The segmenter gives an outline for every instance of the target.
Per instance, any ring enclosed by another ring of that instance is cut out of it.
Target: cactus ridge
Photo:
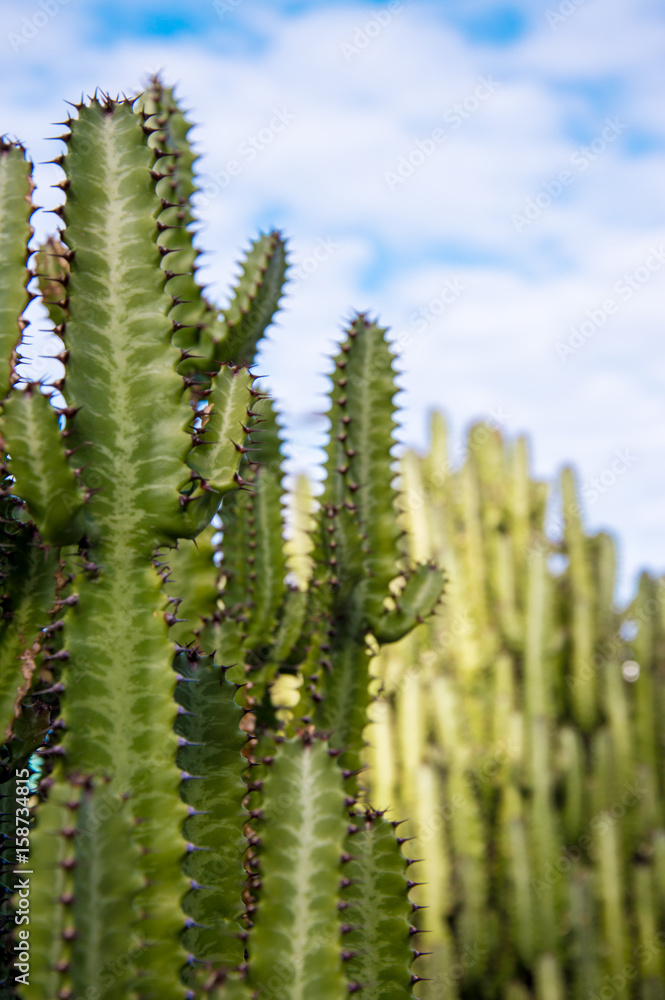
[[[412,995],[412,987],[419,977],[410,971],[414,956],[412,945],[416,930],[410,920],[414,909],[407,896],[413,884],[407,874],[408,866],[394,824],[369,808],[363,813],[353,814],[346,843],[344,873],[345,885],[342,892],[344,919],[349,928],[344,935],[347,977],[362,988],[362,996],[378,1000],[405,1000]]]
[[[189,846],[182,870],[193,886],[182,903],[189,924],[182,939],[186,949],[199,962],[211,962],[229,967],[239,965],[243,959],[240,918],[245,910],[240,896],[244,881],[243,856],[247,847],[242,832],[247,816],[242,804],[246,789],[243,779],[247,764],[241,752],[248,739],[239,729],[244,711],[235,704],[236,686],[224,678],[224,670],[209,657],[200,657],[193,649],[176,656],[175,666],[179,679],[176,689],[176,700],[182,712],[177,716],[175,728],[180,744],[176,759],[181,771],[197,778],[183,781],[181,794],[189,813],[182,830]]]
[[[215,333],[214,357],[220,363],[231,360],[236,363],[253,364],[257,347],[278,310],[287,269],[286,246],[281,234],[276,230],[255,240],[240,265],[240,274],[230,305],[221,313],[219,330]]]
[[[342,776],[334,759],[329,756],[325,742],[296,739],[281,744],[264,780],[261,792],[260,823],[257,816],[259,888],[249,950],[249,983],[255,990],[270,988],[277,1000],[295,1000],[316,995],[325,1000],[339,1000],[347,994],[339,945],[340,925],[337,905],[346,827]]]

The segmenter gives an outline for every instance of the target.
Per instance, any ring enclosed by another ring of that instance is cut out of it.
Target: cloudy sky
[[[154,70],[176,85],[198,126],[201,237],[212,295],[223,304],[239,252],[257,231],[280,227],[290,239],[295,281],[259,363],[286,414],[293,470],[310,466],[322,437],[326,359],[353,309],[368,309],[389,326],[400,355],[404,443],[425,445],[429,410],[442,407],[451,422],[456,445],[473,419],[489,419],[510,434],[529,433],[536,473],[550,477],[568,460],[574,463],[585,488],[587,524],[618,534],[624,594],[640,566],[665,571],[665,417],[662,333],[665,298],[665,120],[662,113],[665,70],[665,9],[655,0],[514,0],[410,0],[374,2],[223,0],[3,0],[0,4],[0,130],[24,140],[37,162],[53,156],[52,123],[67,117],[64,103],[96,88],[134,93]],[[51,203],[49,168],[39,168],[41,205]],[[42,233],[53,227],[46,212],[34,221]]]

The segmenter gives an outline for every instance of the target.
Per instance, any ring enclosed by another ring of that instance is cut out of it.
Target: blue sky
[[[322,437],[326,358],[353,308],[370,309],[389,327],[400,353],[404,442],[425,444],[428,411],[440,406],[451,420],[456,446],[472,419],[492,419],[508,434],[529,433],[535,471],[551,478],[566,460],[574,462],[587,495],[587,524],[615,530],[619,537],[624,594],[640,565],[665,571],[664,357],[661,349],[665,276],[665,122],[662,111],[665,70],[665,10],[653,0],[523,0],[519,2],[260,2],[249,0],[95,2],[90,0],[4,0],[0,12],[2,130],[24,139],[38,162],[52,154],[44,137],[58,132],[46,124],[64,118],[64,101],[95,89],[137,91],[148,74],[160,69],[191,108],[201,153],[200,244],[209,250],[204,274],[216,299],[223,303],[239,251],[258,229],[278,226],[289,236],[297,278],[259,364],[286,413],[293,469],[310,468]],[[49,167],[41,167],[39,197],[44,205],[54,204]],[[40,233],[53,227],[44,212],[34,220]],[[616,475],[617,453],[627,457],[625,472]]]

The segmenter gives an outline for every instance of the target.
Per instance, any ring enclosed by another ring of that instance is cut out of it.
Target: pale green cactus
[[[430,931],[421,996],[430,1000],[589,1000],[596,996],[665,998],[665,893],[663,889],[663,845],[665,841],[665,584],[644,575],[635,598],[623,612],[616,606],[616,556],[610,536],[585,532],[573,472],[562,472],[557,541],[546,518],[547,485],[531,479],[525,440],[505,444],[497,430],[478,424],[469,433],[466,459],[459,470],[449,462],[442,417],[433,420],[430,454],[407,453],[402,464],[404,517],[414,557],[437,560],[449,577],[445,598],[434,619],[379,657],[376,674],[383,688],[370,738],[372,801],[411,818],[403,829],[416,836],[414,852],[423,859],[426,885],[413,890],[415,902],[427,906],[423,925]]]

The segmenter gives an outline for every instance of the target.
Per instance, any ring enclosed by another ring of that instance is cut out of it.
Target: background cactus
[[[583,527],[573,473],[565,469],[560,481],[557,542],[546,529],[546,507],[551,500],[547,484],[531,479],[525,440],[505,444],[497,430],[478,424],[469,433],[466,458],[459,470],[449,462],[443,419],[434,416],[429,455],[406,454],[402,464],[404,513],[413,558],[436,559],[448,575],[445,598],[435,617],[375,660],[382,697],[373,708],[371,789],[374,802],[411,818],[401,829],[417,837],[415,852],[425,859],[427,885],[414,889],[413,898],[423,905],[431,958],[423,960],[429,982],[419,987],[421,997],[517,1000],[589,1000],[593,997],[665,998],[665,583],[643,575],[635,598],[621,611],[615,603],[616,557],[612,539],[606,533],[588,534]]]
[[[30,211],[30,167],[20,147],[4,141],[0,152],[0,339],[7,359],[3,392],[3,630],[0,636],[0,706],[5,733],[3,799],[3,885],[9,894],[20,871],[30,871],[30,972],[17,981],[25,1000],[225,997],[340,1000],[351,992],[394,1000],[412,995],[410,866],[392,825],[357,799],[356,765],[362,753],[371,648],[404,635],[433,608],[441,591],[441,574],[429,564],[412,565],[395,529],[392,461],[394,373],[384,331],[362,315],[351,324],[333,376],[326,492],[311,526],[312,542],[290,542],[301,555],[298,585],[288,585],[282,526],[281,458],[277,419],[248,366],[279,302],[286,263],[280,234],[260,237],[247,255],[231,305],[220,314],[197,284],[190,201],[194,189],[187,123],[171,92],[156,79],[136,102],[97,96],[77,106],[64,137],[62,231],[35,254],[36,281],[62,350],[63,376],[49,388],[23,384],[16,366],[31,276],[25,269]],[[3,996],[16,996],[13,962],[19,926],[6,899]],[[16,841],[15,794],[32,817],[30,854]],[[279,687],[302,691],[300,703],[280,713]],[[39,773],[37,795],[28,793],[24,775]],[[345,867],[367,883],[361,894]]]

